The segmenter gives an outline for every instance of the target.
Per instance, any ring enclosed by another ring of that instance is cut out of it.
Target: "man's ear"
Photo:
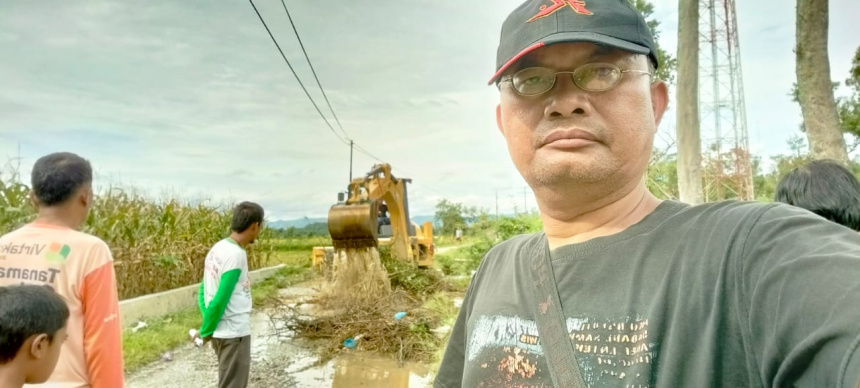
[[[662,118],[665,113],[668,106],[669,100],[668,88],[664,81],[658,80],[651,85],[651,96],[652,108],[655,120],[655,131],[661,122]]]
[[[92,192],[92,187],[85,187],[80,190],[80,194],[79,198],[81,202],[82,205],[86,207],[90,207],[92,204],[93,197]]]
[[[51,343],[50,339],[49,339],[47,334],[44,333],[36,335],[30,337],[29,341],[31,341],[29,347],[29,357],[36,359],[41,359],[46,356]]]
[[[38,210],[39,206],[39,203],[34,191],[31,190],[29,194],[29,199],[32,205],[32,206]]]

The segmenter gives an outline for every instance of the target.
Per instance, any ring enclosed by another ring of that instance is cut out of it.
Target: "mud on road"
[[[291,339],[287,333],[271,320],[267,312],[257,312],[252,315],[252,360],[249,387],[330,387],[341,388],[364,387],[417,388],[429,387],[432,380],[428,369],[425,365],[407,363],[401,367],[396,361],[358,352],[348,351],[321,365],[316,365],[318,358],[314,355],[312,345]],[[216,387],[217,379],[217,362],[214,352],[208,344],[198,348],[191,343],[171,351],[168,357],[144,367],[127,377],[126,388]],[[300,303],[317,293],[319,282],[309,282],[280,291],[285,300]]]

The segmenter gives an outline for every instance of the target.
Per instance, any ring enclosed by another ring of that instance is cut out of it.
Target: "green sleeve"
[[[224,312],[241,273],[241,269],[233,269],[222,274],[217,292],[203,313],[203,323],[200,332],[200,337],[207,337],[213,334]]]
[[[200,286],[198,292],[198,306],[202,315],[206,312],[205,298],[204,281],[200,281]]]

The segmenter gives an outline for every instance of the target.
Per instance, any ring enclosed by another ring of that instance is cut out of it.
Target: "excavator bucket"
[[[378,213],[378,205],[377,201],[368,201],[370,202],[355,204],[343,204],[333,205],[330,209],[328,215],[328,229],[332,239],[335,249],[349,248],[355,248],[378,247],[378,225],[377,221]]]

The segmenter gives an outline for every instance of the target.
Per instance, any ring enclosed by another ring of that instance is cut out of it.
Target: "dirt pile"
[[[337,353],[356,349],[392,355],[399,361],[429,361],[443,341],[433,330],[441,325],[443,317],[435,309],[426,307],[425,303],[430,296],[451,288],[437,271],[418,268],[410,263],[391,258],[388,250],[383,247],[379,252],[375,249],[338,251],[332,261],[332,274],[320,294],[305,303],[314,305],[315,312],[311,318],[297,306],[285,306],[279,309],[282,313],[275,319],[286,323],[288,330],[298,338],[313,340],[322,347],[320,361],[324,362]]]
[[[358,248],[337,249],[332,260],[331,279],[326,284],[323,291],[328,296],[334,300],[338,300],[346,304],[356,302],[356,299],[374,299],[382,297],[391,293],[391,285],[387,274],[381,263],[378,250],[374,247]]]

